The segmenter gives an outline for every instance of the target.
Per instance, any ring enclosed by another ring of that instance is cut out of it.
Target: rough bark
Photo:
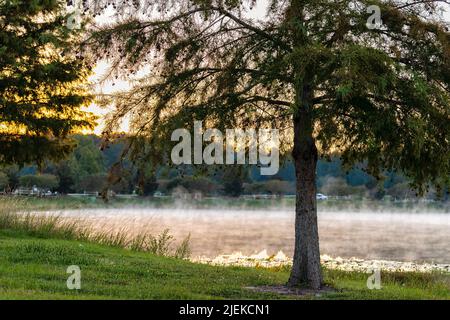
[[[296,199],[295,222],[295,247],[292,271],[287,285],[305,287],[313,289],[319,289],[322,285],[317,217],[316,194],[316,167],[318,158],[318,154],[313,135],[313,121],[311,111],[312,106],[308,102],[311,93],[308,87],[304,87],[300,95],[298,110],[293,118],[294,122],[294,142],[293,157],[295,162],[296,176]]]

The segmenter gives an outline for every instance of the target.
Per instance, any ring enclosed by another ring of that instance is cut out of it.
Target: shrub
[[[2,191],[7,188],[9,184],[9,180],[7,175],[5,173],[1,172],[0,173],[0,191]]]
[[[30,188],[34,186],[45,189],[55,190],[59,185],[59,182],[57,177],[55,175],[47,174],[44,174],[40,175],[25,175],[19,178],[19,185],[22,187]]]
[[[169,192],[173,191],[176,187],[182,187],[186,190],[191,193],[196,192],[200,192],[203,194],[211,194],[217,191],[218,188],[215,182],[207,178],[201,177],[185,177],[183,178],[176,178],[164,183],[164,188]]]
[[[337,196],[359,195],[361,196],[367,193],[367,189],[363,186],[352,186],[348,185],[345,179],[338,177],[325,177],[322,183],[322,187],[318,190],[326,195]]]
[[[291,194],[295,194],[295,182],[284,181],[276,179],[272,179],[274,180],[270,180],[263,182],[257,182],[249,184],[244,184],[244,192],[247,194],[270,194],[274,195]]]
[[[264,185],[265,189],[271,194],[275,195],[290,194],[295,194],[295,184],[287,181],[277,180],[270,180],[264,183]]]
[[[158,188],[158,183],[155,176],[153,175],[149,176],[151,177],[146,177],[144,181],[143,182],[143,187],[142,194],[145,196],[152,196],[154,193]]]
[[[24,232],[30,235],[42,238],[52,238],[85,241],[104,245],[124,248],[135,251],[149,252],[156,255],[167,256],[183,259],[188,258],[190,254],[190,235],[183,240],[177,247],[173,245],[174,239],[167,229],[157,236],[147,233],[142,233],[135,236],[130,236],[130,232],[125,227],[118,231],[104,230],[99,230],[86,224],[86,220],[78,219],[70,219],[57,216],[50,216],[27,213],[17,213],[18,208],[22,207],[21,201],[14,203],[0,203],[0,229],[6,229]]]
[[[96,175],[91,175],[84,177],[77,183],[76,187],[76,191],[79,192],[98,192],[102,191],[105,187],[107,182],[107,178],[106,174],[94,174]]]

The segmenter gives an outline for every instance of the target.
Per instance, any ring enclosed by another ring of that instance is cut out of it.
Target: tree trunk
[[[292,270],[288,283],[289,286],[299,286],[314,289],[319,289],[322,285],[317,217],[316,194],[316,167],[318,158],[318,154],[314,139],[312,134],[313,130],[313,123],[311,113],[311,106],[308,102],[308,98],[311,94],[306,86],[299,95],[301,100],[297,113],[294,116],[294,142],[293,157],[295,162],[296,176],[295,247]]]

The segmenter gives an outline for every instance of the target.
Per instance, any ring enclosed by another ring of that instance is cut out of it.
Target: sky
[[[126,90],[131,87],[128,82],[120,79],[115,79],[117,80],[104,82],[100,85],[95,85],[98,92],[106,94],[112,93],[116,91],[121,91]],[[96,134],[101,134],[103,127],[102,117],[112,110],[109,108],[102,108],[93,103],[86,110],[99,116],[99,120],[94,132]],[[93,83],[98,83],[105,75],[108,69],[108,60],[100,60],[97,64],[93,71],[93,74],[89,80]],[[264,18],[268,0],[258,1],[257,5],[247,12],[248,16],[255,19],[260,19]],[[98,23],[109,22],[113,19],[114,12],[110,7],[105,14],[99,16],[94,20]],[[125,119],[120,129],[124,132],[128,132],[128,121]]]
[[[96,87],[97,92],[109,94],[117,91],[127,90],[130,86],[128,82],[124,80],[118,79],[116,80],[103,82],[101,85],[97,84]],[[96,134],[101,134],[103,127],[102,117],[112,110],[109,108],[101,108],[94,103],[92,103],[87,109],[87,111],[92,112],[98,116],[99,116],[99,120],[94,132]],[[93,74],[90,79],[91,83],[96,83],[104,77],[108,69],[108,60],[99,60],[93,71]],[[268,0],[262,0],[257,2],[257,5],[247,12],[248,17],[255,19],[264,19],[266,8]],[[112,9],[95,19],[97,23],[110,22],[113,16],[114,12]],[[124,132],[128,132],[128,120],[125,119],[120,129]],[[444,18],[448,21],[450,21],[450,5],[444,14]],[[144,76],[145,72],[140,74]]]

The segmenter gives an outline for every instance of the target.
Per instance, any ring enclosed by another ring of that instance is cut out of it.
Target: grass
[[[133,251],[90,243],[53,239],[37,239],[15,232],[1,232],[0,237],[0,298],[5,299],[112,299],[201,299],[224,298],[271,298],[273,295],[258,295],[244,290],[241,285],[277,283],[284,281],[284,274],[260,270],[226,269],[193,264],[183,260],[158,256],[147,253]],[[79,265],[82,273],[82,287],[80,291],[68,290],[66,286],[67,277],[66,270],[69,265]]]
[[[45,238],[71,240],[75,240],[100,244],[109,246],[129,249],[133,251],[140,251],[147,252],[162,256],[171,256],[182,259],[190,257],[190,249],[189,244],[190,236],[186,237],[177,247],[173,245],[174,239],[169,233],[168,229],[164,230],[160,235],[156,236],[149,233],[144,233],[131,236],[126,228],[116,231],[97,229],[91,227],[81,219],[66,219],[53,215],[40,215],[33,213],[23,213],[17,212],[17,204],[14,206],[6,206],[0,207],[0,230],[13,230],[39,238]]]
[[[286,268],[265,269],[261,268],[223,267],[195,264],[180,258],[186,257],[189,253],[189,242],[188,238],[175,248],[172,244],[173,239],[167,231],[157,236],[146,234],[138,235],[133,238],[128,238],[125,231],[114,233],[102,232],[98,233],[82,225],[79,221],[26,214],[16,214],[17,208],[10,208],[4,202],[0,209],[0,299],[319,299],[450,299],[450,274],[390,273],[381,273],[382,290],[370,290],[366,288],[367,274],[332,270],[324,270],[324,277],[327,285],[335,288],[335,292],[325,293],[318,297],[313,295],[301,296],[288,296],[271,293],[255,292],[245,287],[270,286],[278,286],[286,283],[290,271]],[[69,290],[65,284],[69,276],[66,272],[70,265],[77,265],[81,268],[82,285],[81,290]]]
[[[150,207],[157,208],[171,208],[178,206],[197,208],[224,208],[255,209],[294,208],[295,204],[295,198],[255,199],[239,199],[222,197],[216,198],[205,198],[201,200],[180,200],[169,198],[147,198],[143,197],[127,198],[113,198],[109,202],[105,203],[102,199],[94,197],[76,197],[62,196],[51,198],[21,197],[0,196],[0,211],[3,206],[9,207],[13,206],[22,210],[43,211],[55,211],[69,209],[75,209],[100,208],[98,209],[139,207],[146,208]],[[382,201],[357,198],[352,199],[345,199],[321,201],[318,202],[318,209],[324,211],[328,210],[347,211],[358,211],[365,210],[380,211],[387,210],[391,211],[414,212],[424,212],[429,211],[447,213],[450,211],[450,202],[422,202],[414,200],[403,202]]]
[[[220,267],[196,264],[180,259],[159,256],[145,252],[140,252],[88,242],[72,240],[38,238],[21,231],[2,229],[0,233],[0,299],[287,299],[295,298],[271,293],[258,293],[244,288],[251,286],[278,285],[284,284],[288,277],[288,270],[284,268],[271,270],[256,268]],[[450,276],[439,274],[422,274],[414,273],[382,274],[382,290],[369,290],[366,286],[367,275],[360,273],[324,270],[326,282],[338,290],[336,292],[323,294],[320,299],[450,299]],[[66,286],[68,275],[66,271],[69,265],[78,265],[81,270],[81,290],[69,290]],[[320,298],[313,296],[295,297],[309,300]]]

